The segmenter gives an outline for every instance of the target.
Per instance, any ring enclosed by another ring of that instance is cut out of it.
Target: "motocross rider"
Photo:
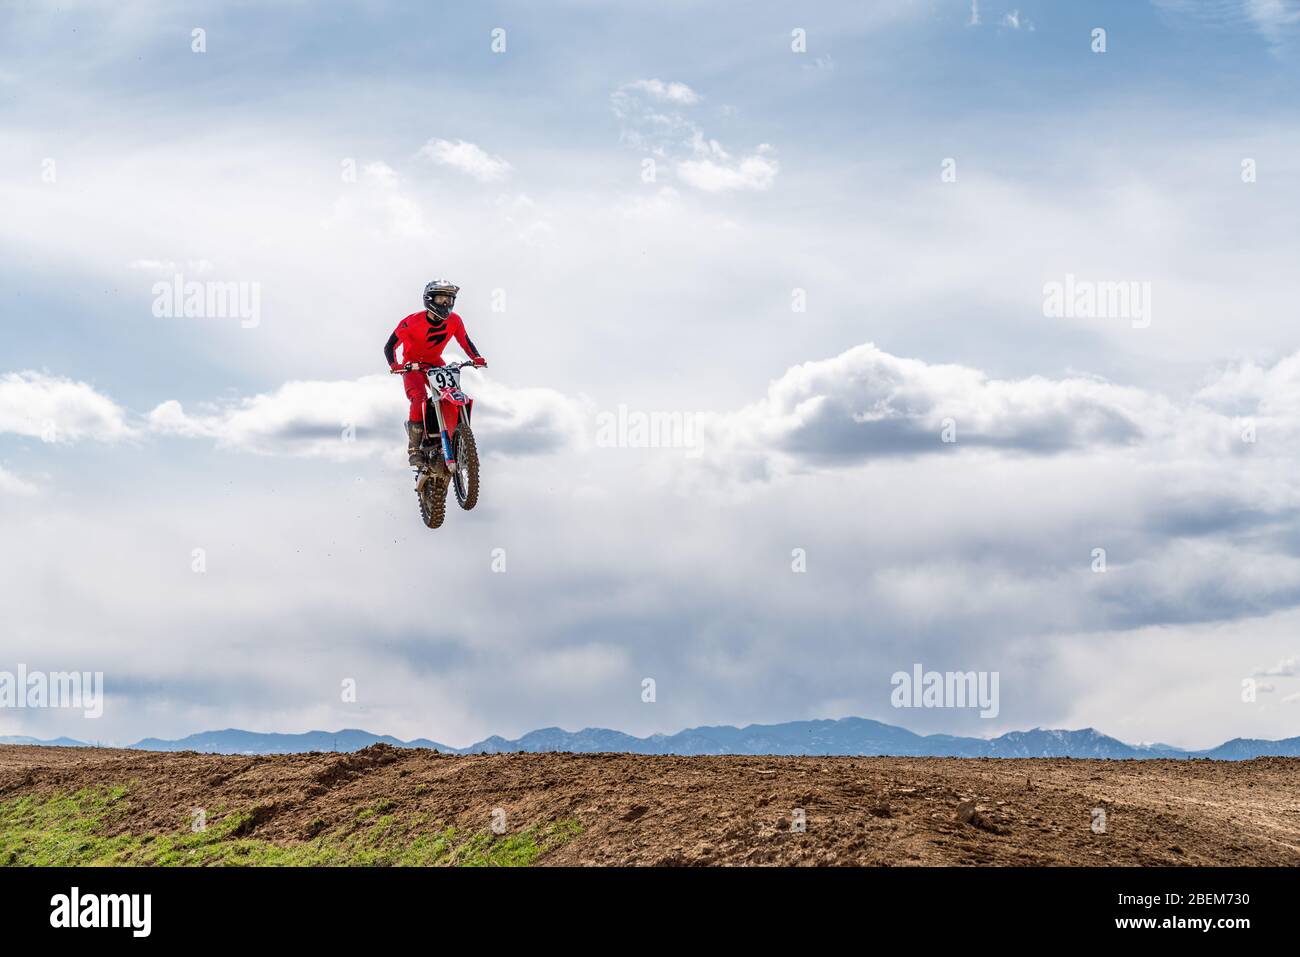
[[[407,315],[397,326],[384,347],[384,354],[392,372],[401,372],[408,363],[443,365],[442,353],[447,342],[453,337],[475,366],[486,366],[486,362],[467,335],[463,319],[452,310],[459,287],[444,280],[433,280],[425,286],[423,294],[424,310]],[[406,370],[402,378],[404,390],[410,402],[409,417],[406,424],[409,462],[414,466],[421,464],[420,446],[425,434],[424,411],[426,399],[426,377],[425,372]],[[458,421],[459,409],[451,405],[446,426],[449,434],[454,433]],[[402,347],[402,361],[398,363],[395,353],[399,343]],[[447,462],[448,467],[455,471],[455,462]]]

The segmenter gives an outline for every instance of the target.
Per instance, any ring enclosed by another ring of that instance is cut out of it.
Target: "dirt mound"
[[[939,759],[929,758],[679,757],[614,754],[515,754],[456,756],[377,745],[351,754],[236,756],[0,745],[0,807],[25,797],[52,798],[89,789],[125,789],[104,829],[109,835],[160,836],[188,832],[196,808],[215,821],[236,814],[232,835],[292,848],[330,834],[349,832],[376,816],[409,840],[446,828],[487,840],[565,822],[564,839],[547,843],[536,864],[847,864],[1300,865],[1300,759],[1267,758],[1244,762]]]
[[[312,779],[318,784],[328,788],[354,779],[372,769],[398,761],[398,749],[382,743],[378,743],[335,759],[313,775]]]

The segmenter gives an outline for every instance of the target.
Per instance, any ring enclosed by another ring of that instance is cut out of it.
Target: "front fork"
[[[427,411],[429,403],[434,407],[442,447],[444,467],[451,461],[451,452],[449,436],[446,427],[440,399],[435,396],[426,406],[426,417],[425,430],[428,434]]]

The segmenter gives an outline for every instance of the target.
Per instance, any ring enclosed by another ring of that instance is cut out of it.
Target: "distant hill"
[[[198,733],[176,740],[166,740],[147,738],[129,747],[136,749],[160,751],[193,751],[205,753],[244,754],[276,754],[335,751],[344,752],[356,751],[376,743],[384,743],[396,747],[426,748],[451,753],[453,748],[425,739],[405,742],[391,736],[374,734],[360,729],[344,729],[336,732],[312,731],[298,734],[262,733],[234,729]]]
[[[532,732],[513,742],[494,737],[459,751],[465,753],[513,751],[570,751],[577,752],[622,751],[644,754],[840,755],[883,756],[1156,758],[1161,757],[1187,757],[1190,753],[1162,746],[1134,747],[1090,729],[1015,731],[989,740],[940,734],[923,736],[909,730],[868,719],[851,717],[838,720],[795,721],[772,725],[711,726],[688,729],[678,733],[638,738],[605,729],[585,729],[574,734],[555,727]],[[1270,743],[1257,742],[1264,749]]]
[[[1189,752],[1162,744],[1130,745],[1090,728],[1076,730],[1042,729],[1009,732],[991,739],[936,734],[919,735],[906,729],[865,718],[850,717],[837,720],[796,721],[770,725],[706,726],[640,738],[610,729],[588,728],[573,733],[554,727],[532,731],[515,740],[492,736],[465,748],[455,748],[423,738],[407,741],[358,729],[290,734],[253,732],[237,729],[201,732],[176,740],[147,738],[129,747],[145,750],[243,754],[270,754],[355,751],[378,742],[406,748],[426,748],[452,754],[523,752],[623,752],[641,754],[709,755],[915,756],[1015,758],[1053,757],[1125,759],[1196,758],[1243,760],[1261,756],[1300,756],[1300,737],[1274,741],[1236,738],[1209,750]],[[0,743],[88,747],[84,742],[63,738],[46,741],[20,736],[0,737]]]
[[[86,747],[95,746],[89,743],[65,737],[61,737],[53,739],[38,739],[31,737],[19,735],[0,736],[0,744],[33,745],[64,747]]]
[[[1199,753],[1198,756],[1224,760],[1242,760],[1263,755],[1290,756],[1300,756],[1300,737],[1276,741],[1236,738],[1222,744],[1215,748]]]

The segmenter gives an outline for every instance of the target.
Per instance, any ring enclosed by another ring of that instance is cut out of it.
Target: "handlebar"
[[[412,371],[428,372],[440,369],[447,369],[453,371],[458,371],[465,368],[477,368],[472,360],[438,366],[426,363],[412,362],[403,364],[399,370],[390,370],[390,374],[402,374]]]

